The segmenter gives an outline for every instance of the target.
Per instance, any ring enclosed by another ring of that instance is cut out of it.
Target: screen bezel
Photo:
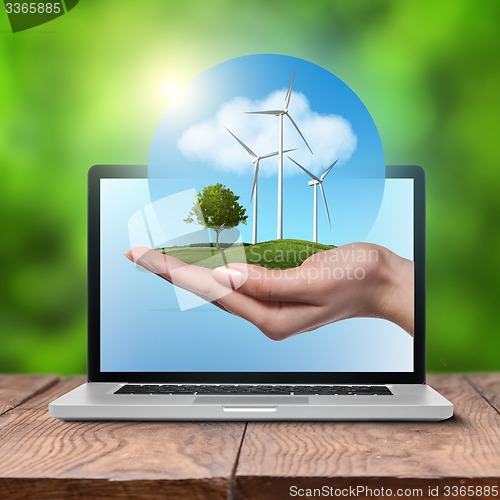
[[[425,172],[421,167],[414,165],[390,165],[386,167],[386,179],[414,179],[414,246],[415,300],[414,317],[415,325],[413,363],[413,372],[101,372],[100,306],[101,308],[100,284],[100,179],[143,179],[148,177],[147,165],[95,165],[89,170],[88,179],[88,367],[88,382],[176,383],[300,383],[333,384],[337,383],[370,384],[416,384],[425,383],[425,330],[426,316],[425,289],[426,285],[425,266],[426,251],[425,234]]]

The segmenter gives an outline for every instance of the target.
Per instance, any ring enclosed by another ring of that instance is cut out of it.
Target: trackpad
[[[231,405],[240,406],[259,406],[294,405],[306,405],[310,403],[308,397],[300,396],[212,396],[202,395],[195,398],[193,404],[207,404],[231,406]]]

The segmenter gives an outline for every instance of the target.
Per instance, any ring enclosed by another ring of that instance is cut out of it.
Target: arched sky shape
[[[239,226],[242,241],[251,242],[252,226],[252,203],[250,199],[254,174],[252,158],[228,132],[226,126],[259,156],[278,151],[279,117],[271,115],[252,115],[245,112],[282,108],[287,90],[294,72],[295,76],[289,111],[312,150],[312,154],[289,120],[284,119],[284,149],[297,149],[287,154],[318,177],[337,159],[337,163],[323,183],[331,217],[330,228],[322,198],[318,195],[318,242],[339,245],[365,239],[377,215],[384,191],[385,165],[382,144],[375,124],[363,103],[347,85],[325,69],[304,60],[287,56],[266,54],[245,56],[224,62],[206,71],[177,94],[164,114],[154,135],[149,157],[148,172],[151,200],[155,201],[193,188],[200,192],[206,185],[223,183],[241,197],[239,201],[247,210],[248,224]],[[313,188],[307,184],[312,179],[285,156],[283,192],[283,237],[312,240],[313,202]],[[276,239],[278,158],[275,156],[261,161],[259,179],[258,242]],[[164,227],[169,225],[169,220],[186,218],[188,213],[156,214]],[[186,241],[193,242],[188,236],[201,228],[186,226]]]

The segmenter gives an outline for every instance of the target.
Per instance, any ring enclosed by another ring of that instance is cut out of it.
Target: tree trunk
[[[216,249],[220,248],[219,247],[218,241],[219,239],[219,233],[220,231],[216,229]]]

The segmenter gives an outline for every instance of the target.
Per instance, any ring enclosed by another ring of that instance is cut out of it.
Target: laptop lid
[[[333,323],[279,342],[269,339],[253,324],[207,303],[184,307],[175,287],[129,262],[122,254],[130,247],[130,234],[136,214],[147,216],[144,208],[150,204],[146,166],[128,165],[98,165],[90,168],[88,190],[88,379],[93,382],[296,383],[425,383],[425,172],[418,166],[387,166],[384,197],[377,218],[366,240],[383,246],[414,262],[414,338],[394,323],[378,318],[354,318]],[[145,245],[153,243],[150,229],[144,233]]]

